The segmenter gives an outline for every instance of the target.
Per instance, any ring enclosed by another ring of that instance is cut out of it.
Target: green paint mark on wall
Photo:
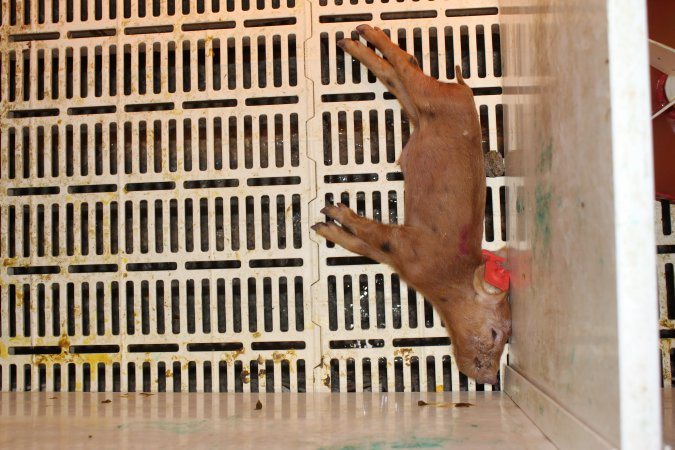
[[[518,198],[516,201],[516,210],[517,214],[521,214],[525,211],[525,207],[524,202],[522,198]]]
[[[537,167],[537,171],[541,173],[543,172],[547,172],[551,170],[552,164],[553,145],[551,140],[549,140],[548,143],[544,144],[541,151],[540,155],[540,159]]]
[[[551,192],[540,185],[536,185],[535,192],[536,216],[535,218],[537,231],[541,237],[541,240],[545,248],[548,248],[550,241],[550,237],[551,233],[550,228],[550,205],[552,196]]]

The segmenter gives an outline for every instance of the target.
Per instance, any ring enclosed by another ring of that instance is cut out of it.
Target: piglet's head
[[[511,333],[511,315],[510,306],[506,297],[507,291],[501,289],[489,284],[485,279],[485,265],[481,265],[474,272],[472,291],[467,289],[467,294],[456,299],[450,311],[443,315],[447,317],[447,322],[459,370],[479,383],[497,384],[497,373],[500,367],[500,359],[505,344]]]

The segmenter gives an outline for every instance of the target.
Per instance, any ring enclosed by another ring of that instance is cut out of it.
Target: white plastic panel
[[[483,149],[503,151],[500,30],[497,4],[483,0],[398,2],[218,1],[20,1],[2,2],[0,36],[0,259],[0,381],[2,390],[93,391],[382,391],[491,390],[500,386],[480,386],[458,373],[443,326],[428,304],[385,266],[371,264],[314,238],[309,229],[327,200],[344,201],[364,215],[385,221],[403,222],[403,182],[396,160],[411,130],[397,103],[369,73],[334,45],[339,36],[349,36],[359,22],[380,26],[417,57],[426,73],[451,82],[458,63],[474,92],[483,130]],[[484,247],[495,250],[506,240],[503,178],[489,179]]]
[[[312,104],[304,99],[311,88],[305,73],[302,45],[307,38],[309,10],[291,0],[266,2],[64,2],[25,1],[3,3],[2,50],[2,275],[2,390],[149,391],[306,391],[319,350],[316,330],[312,322],[310,287],[316,276],[308,233],[308,205],[315,192],[311,162],[307,157],[305,127]]]
[[[573,1],[505,0],[500,4],[504,26],[505,63],[504,76],[508,181],[509,260],[512,270],[513,335],[510,362],[506,375],[506,391],[555,444],[563,448],[659,448],[661,440],[657,347],[656,297],[653,219],[653,183],[649,121],[645,3],[637,1]]]

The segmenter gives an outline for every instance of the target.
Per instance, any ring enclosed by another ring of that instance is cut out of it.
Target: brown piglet
[[[319,235],[351,251],[392,267],[405,281],[428,299],[443,320],[450,337],[459,369],[479,383],[495,384],[504,346],[511,332],[511,314],[505,291],[485,281],[485,267],[481,247],[483,232],[486,186],[480,127],[472,92],[462,79],[461,72],[456,68],[457,83],[444,83],[425,75],[413,57],[391,42],[382,30],[361,24],[356,31],[383,54],[384,59],[358,41],[345,39],[338,42],[339,47],[367,66],[397,99],[415,129],[399,159],[405,182],[405,223],[401,225],[384,224],[360,216],[342,204],[326,206],[321,212],[333,220],[327,223],[318,223],[312,227]]]

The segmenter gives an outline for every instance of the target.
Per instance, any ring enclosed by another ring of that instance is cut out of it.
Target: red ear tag
[[[505,268],[503,266],[505,259],[486,250],[482,250],[483,259],[485,266],[484,280],[491,285],[496,287],[503,291],[507,290],[509,287],[510,275],[509,271]]]

